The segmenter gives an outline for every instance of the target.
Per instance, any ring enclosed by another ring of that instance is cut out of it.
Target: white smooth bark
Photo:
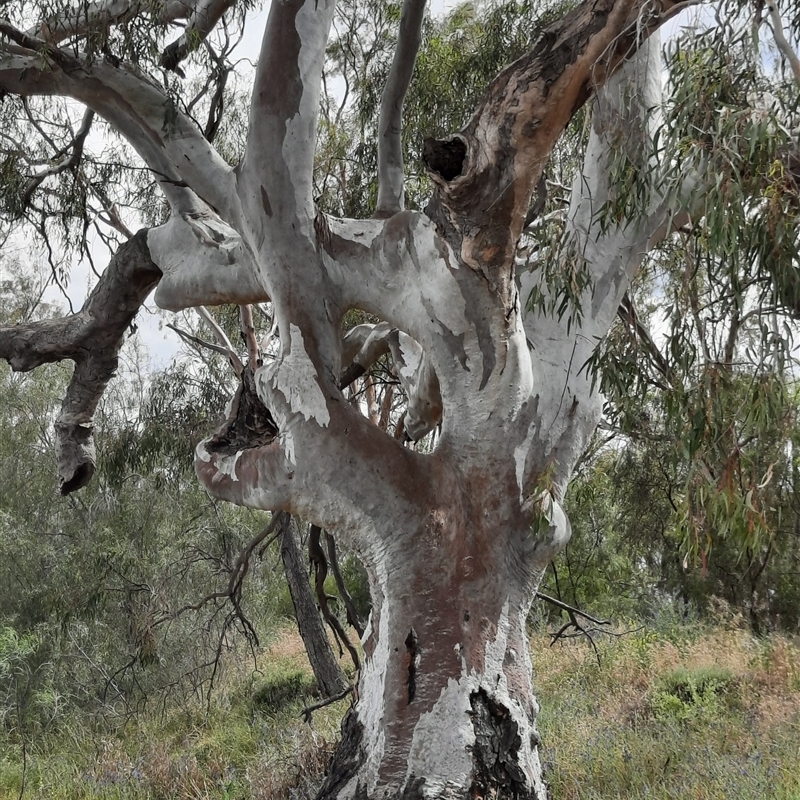
[[[562,499],[574,465],[585,450],[599,420],[603,401],[598,391],[591,392],[592,377],[585,365],[611,326],[624,293],[648,249],[655,232],[663,226],[668,213],[654,193],[653,210],[637,220],[626,221],[621,225],[603,223],[602,214],[605,205],[611,201],[614,187],[609,184],[608,169],[618,147],[626,146],[628,157],[643,170],[655,169],[650,143],[658,120],[661,97],[661,63],[659,38],[654,35],[638,50],[637,55],[609,81],[594,104],[592,129],[582,169],[574,182],[563,245],[579,260],[592,279],[580,299],[580,322],[569,324],[570,310],[560,320],[555,314],[536,310],[526,313],[524,321],[526,335],[532,346],[531,356],[537,414],[526,439],[527,452],[521,478],[524,485],[547,468],[549,485],[557,500]],[[522,301],[526,302],[533,285],[541,279],[535,271],[522,271],[519,276]]]
[[[156,291],[156,303],[162,308],[176,311],[200,305],[239,304],[268,301],[269,297],[259,279],[259,273],[252,255],[239,234],[203,203],[186,190],[180,190],[184,196],[180,205],[173,205],[173,213],[165,224],[148,230],[148,242],[153,259],[164,273]]]
[[[426,0],[403,0],[398,41],[381,101],[378,129],[378,194],[375,216],[388,216],[404,209],[404,167],[402,151],[402,113],[404,100],[412,77],[415,60],[421,41],[421,31],[424,15]]]
[[[100,0],[99,2],[83,3],[67,12],[50,16],[29,30],[27,34],[41,39],[50,44],[57,44],[67,39],[84,36],[95,30],[101,30],[133,18],[145,10],[149,10],[149,4],[145,4],[138,0]],[[161,8],[156,20],[164,24],[184,18],[190,13],[194,5],[194,0],[168,0]]]

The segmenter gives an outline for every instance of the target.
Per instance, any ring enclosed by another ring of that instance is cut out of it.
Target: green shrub
[[[690,669],[682,667],[673,670],[662,676],[650,697],[650,709],[656,719],[666,722],[673,720],[686,721],[697,719],[699,715],[714,716],[720,714],[726,706],[725,698],[730,696],[736,685],[736,681],[732,673],[727,669],[715,666],[709,666]]]

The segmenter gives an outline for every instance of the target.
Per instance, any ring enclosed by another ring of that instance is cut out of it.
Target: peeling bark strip
[[[498,800],[544,800],[529,790],[525,774],[519,766],[518,753],[522,744],[517,725],[506,708],[492,700],[482,687],[470,697],[473,725],[475,732],[475,743],[472,749],[474,765],[474,778],[469,795],[474,798],[492,797]]]
[[[7,360],[14,371],[29,371],[43,364],[72,359],[76,366],[55,424],[58,467],[61,494],[67,494],[85,486],[95,471],[95,453],[92,422],[94,413],[107,384],[116,371],[118,354],[125,334],[143,302],[161,277],[161,272],[151,259],[147,243],[147,232],[143,230],[121,246],[79,312],[70,316],[0,328],[0,358]]]

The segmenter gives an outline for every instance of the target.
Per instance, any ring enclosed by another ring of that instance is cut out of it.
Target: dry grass
[[[701,635],[677,631],[665,636],[643,631],[602,643],[599,666],[592,651],[577,640],[551,646],[545,633],[533,636],[534,680],[543,705],[540,720],[544,761],[554,800],[593,800],[599,798],[646,798],[716,800],[798,800],[800,796],[800,650],[796,641],[778,634],[759,642],[733,623]],[[677,681],[698,682],[707,675],[717,676],[713,691],[688,690],[689,700],[672,693]]]
[[[542,707],[539,725],[543,744],[542,755],[553,800],[800,800],[800,647],[797,640],[775,635],[759,642],[743,630],[736,619],[724,619],[711,631],[687,630],[677,624],[600,642],[600,665],[585,642],[570,641],[551,647],[545,631],[531,637],[535,685]],[[301,722],[300,711],[308,697],[293,694],[299,671],[307,683],[309,671],[301,641],[294,631],[284,631],[262,652],[255,675],[250,660],[228,670],[208,716],[203,708],[174,710],[163,718],[142,718],[114,736],[97,737],[74,728],[71,737],[39,742],[30,756],[27,797],[39,800],[234,800],[304,800],[313,797],[337,738],[339,721],[348,701],[315,713],[313,727]],[[19,769],[0,744],[0,800],[18,797]],[[711,691],[699,690],[685,702],[670,694],[675,683],[706,675],[723,676]],[[287,692],[272,704],[262,701],[264,681],[287,685]]]

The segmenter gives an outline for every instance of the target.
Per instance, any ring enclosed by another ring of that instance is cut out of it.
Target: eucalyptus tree
[[[631,518],[629,538],[643,548],[644,519],[661,505],[660,533],[645,560],[660,562],[662,586],[702,602],[705,594],[721,596],[748,615],[753,631],[760,632],[765,621],[793,624],[792,587],[781,575],[796,574],[794,447],[796,428],[798,240],[797,233],[800,62],[788,45],[774,6],[769,7],[777,44],[788,56],[782,64],[752,29],[712,29],[695,38],[681,37],[670,46],[670,89],[662,135],[664,149],[674,160],[663,181],[667,192],[679,187],[686,172],[704,173],[703,188],[684,208],[687,217],[671,240],[652,253],[619,308],[617,324],[593,358],[608,405],[610,427],[624,434],[634,451],[620,462],[618,474],[634,474],[641,487],[623,502]],[[651,470],[650,487],[661,494],[661,501],[634,496],[648,493],[642,467]],[[636,175],[619,162],[619,173],[636,194]],[[698,576],[687,575],[690,564],[698,568]]]
[[[522,54],[489,82],[469,118],[456,134],[419,139],[431,194],[424,211],[405,210],[401,114],[424,22],[423,0],[404,0],[377,117],[377,198],[370,218],[336,218],[315,204],[314,157],[326,47],[335,10],[334,0],[285,0],[272,3],[253,83],[246,137],[234,167],[210,143],[224,118],[224,91],[189,93],[196,69],[211,70],[207,86],[219,86],[231,50],[214,39],[244,7],[227,0],[141,4],[132,0],[104,0],[75,7],[8,3],[0,27],[0,86],[12,150],[5,167],[18,212],[53,180],[80,173],[71,157],[87,148],[82,125],[56,142],[37,98],[71,98],[57,107],[67,122],[77,103],[102,119],[131,145],[163,196],[166,206],[150,215],[153,226],[123,243],[84,311],[51,325],[21,325],[0,333],[0,353],[17,370],[68,357],[78,364],[59,423],[62,492],[76,489],[90,477],[94,460],[90,417],[115,364],[115,345],[152,284],[162,308],[271,302],[278,344],[261,363],[255,346],[224,426],[196,447],[195,466],[201,484],[216,497],[260,509],[290,511],[351,543],[367,567],[373,603],[356,700],[321,791],[321,797],[544,797],[525,619],[542,572],[571,535],[562,502],[571,472],[602,415],[602,401],[585,366],[608,331],[643,255],[697,213],[692,189],[708,187],[706,141],[687,142],[680,160],[657,161],[662,70],[658,43],[647,38],[687,2],[628,0],[593,0],[535,26]],[[570,193],[559,247],[541,237],[531,202],[550,155],[573,116],[596,94],[583,164]],[[407,399],[395,437],[349,402],[343,390],[381,358],[388,358]],[[21,177],[26,124],[51,144],[50,159]],[[102,216],[124,234],[115,203],[101,198]],[[793,220],[789,184],[778,188],[786,223]],[[768,6],[779,46],[787,45],[777,8]],[[342,333],[353,308],[372,317]],[[741,9],[732,1],[717,16],[735,18]],[[174,42],[169,37],[174,23],[185,26]],[[792,150],[774,155],[790,167]]]

